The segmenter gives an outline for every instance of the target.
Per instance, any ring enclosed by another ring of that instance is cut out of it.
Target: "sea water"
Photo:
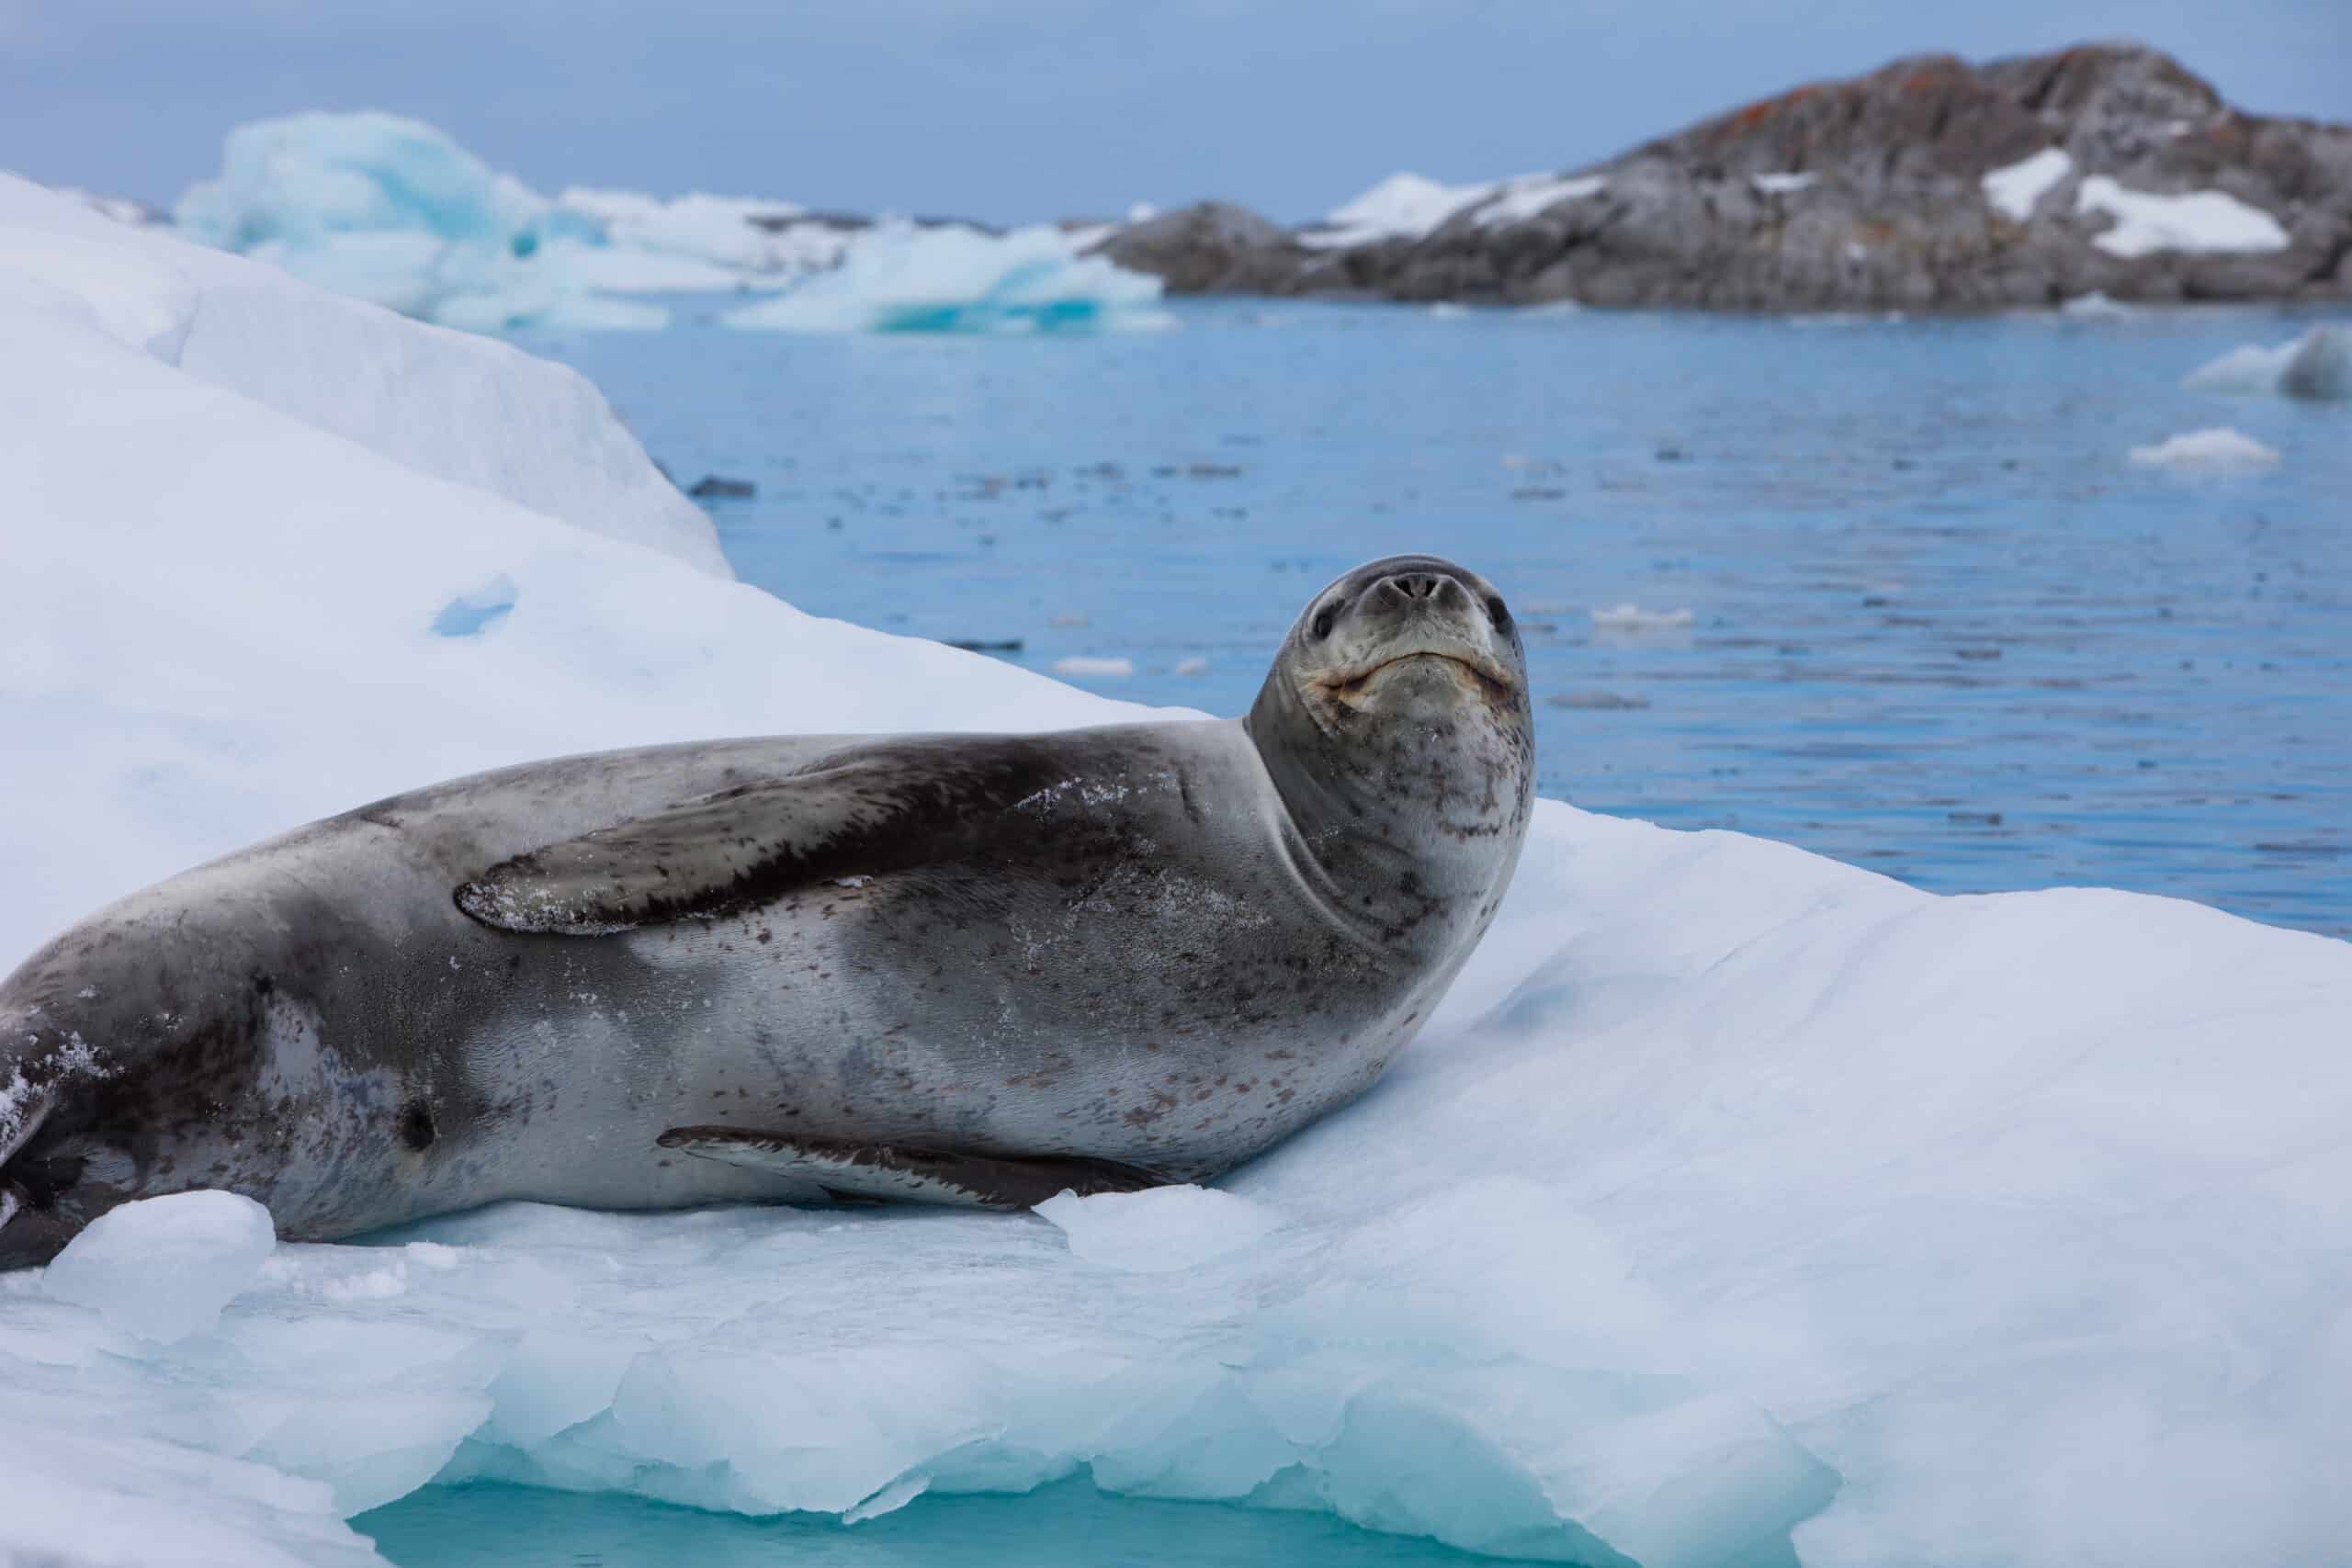
[[[752,480],[758,494],[711,507],[738,573],[812,612],[942,639],[999,646],[994,656],[1134,698],[1231,715],[1245,709],[1291,616],[1325,581],[1374,554],[1434,549],[1485,571],[1510,599],[1528,642],[1544,793],[1680,827],[1723,826],[1791,840],[1942,891],[2095,883],[2189,897],[2274,922],[2352,933],[2352,408],[2188,391],[2183,375],[2240,344],[2284,342],[2317,317],[2248,310],[1917,321],[1496,311],[1239,302],[1179,305],[1170,333],[1046,340],[761,334],[720,329],[684,299],[670,332],[527,339],[591,375],[683,485],[710,474]],[[1431,1564],[1478,1560],[1315,1516],[1105,1496],[1081,1476],[1023,1497],[927,1497],[865,1523],[693,1513],[636,1499],[477,1485],[429,1488],[354,1521],[403,1568],[774,1564]],[[2132,464],[2129,449],[2222,424],[2277,449],[2275,468],[2202,474]]]
[[[526,338],[590,375],[683,485],[711,473],[754,481],[756,496],[711,507],[738,573],[811,612],[935,638],[1002,646],[995,655],[1113,694],[1229,715],[1244,711],[1297,608],[1347,566],[1390,550],[1437,550],[1485,572],[1509,597],[1525,634],[1536,699],[1542,792],[1679,827],[1725,827],[1785,840],[1944,892],[2093,883],[2190,897],[2273,922],[2352,934],[2352,407],[2186,389],[2183,377],[2233,346],[2284,342],[2325,315],[2253,308],[1914,320],[1426,309],[1258,301],[1178,304],[1174,331],[1096,336],[797,335],[721,328],[714,303],[685,299],[669,332]],[[2132,464],[2130,449],[2223,424],[2278,450],[2274,468],[2203,474]]]
[[[684,1509],[614,1495],[580,1495],[493,1484],[428,1488],[351,1521],[401,1568],[1473,1568],[1497,1560],[1453,1551],[1430,1540],[1363,1531],[1329,1515],[1114,1497],[1081,1480],[1061,1482],[1023,1496],[919,1497],[903,1509],[849,1526],[829,1517],[792,1516],[763,1519]]]

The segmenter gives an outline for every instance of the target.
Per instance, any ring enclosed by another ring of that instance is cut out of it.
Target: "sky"
[[[1024,221],[1220,197],[1292,222],[1314,216],[1400,168],[1452,181],[1573,166],[1804,81],[1855,73],[1907,52],[1949,51],[1977,59],[2132,36],[2169,51],[2243,108],[2352,120],[2352,0],[1975,0],[1972,5],[1782,0],[0,0],[0,168],[164,205],[218,167],[221,137],[233,124],[304,108],[384,108],[435,123],[493,164],[548,192],[575,184],[769,196],[825,207]]]

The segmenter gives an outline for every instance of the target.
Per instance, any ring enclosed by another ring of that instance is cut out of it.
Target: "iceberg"
[[[2312,327],[2296,339],[2271,348],[2251,344],[2233,349],[2188,374],[2181,385],[2191,389],[2274,394],[2309,400],[2340,400],[2352,397],[2352,328],[2324,324]]]
[[[1042,228],[999,236],[965,224],[878,223],[810,212],[791,202],[698,193],[668,199],[626,191],[575,186],[550,199],[497,171],[432,126],[386,113],[306,113],[240,127],[228,136],[220,175],[189,188],[174,212],[179,231],[201,243],[273,264],[308,282],[421,319],[477,333],[661,328],[669,310],[635,296],[677,292],[794,291],[795,303],[738,312],[738,324],[813,331],[1072,332],[1161,325],[1158,281],[1081,254],[1084,237]]]
[[[165,1198],[120,1222],[198,1256],[216,1318],[150,1338],[124,1320],[125,1269],[0,1275],[0,1560],[357,1566],[381,1561],[345,1520],[439,1477],[617,1492],[718,1510],[875,1517],[922,1494],[1027,1491],[1066,1476],[1128,1495],[1310,1509],[1485,1551],[1623,1568],[2328,1561],[2352,1534],[2340,1426],[2350,1406],[2351,945],[2168,899],[2086,889],[1945,898],[1761,839],[1665,829],[1543,801],[1498,921],[1418,1043],[1368,1096],[1214,1189],[1057,1201],[1040,1215],[742,1208],[630,1216],[506,1204],[353,1246],[270,1245],[232,1224],[181,1227]],[[0,403],[17,502],[0,520],[0,570],[34,584],[1,626],[0,964],[103,899],[293,823],[428,780],[562,751],[759,730],[1012,729],[1121,720],[1151,712],[942,645],[816,619],[717,572],[639,478],[650,465],[570,374],[0,179]],[[605,493],[593,529],[547,498]],[[471,387],[473,423],[418,412]],[[452,604],[486,618],[456,636],[434,628]]]
[[[1121,268],[1102,256],[1081,254],[1082,237],[1041,225],[996,235],[956,226],[923,226],[895,220],[860,234],[833,268],[809,277],[787,292],[725,315],[724,324],[741,329],[816,332],[930,333],[1017,335],[1160,329],[1173,323],[1159,307],[1161,280]]]

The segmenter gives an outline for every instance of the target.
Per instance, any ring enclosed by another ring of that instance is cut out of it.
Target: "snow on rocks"
[[[1488,197],[1496,187],[1492,181],[1452,186],[1407,171],[1389,176],[1333,210],[1320,221],[1298,231],[1300,244],[1316,249],[1345,249],[1396,238],[1418,239],[1433,231],[1456,212]]]
[[[95,1310],[109,1326],[153,1342],[173,1343],[214,1327],[227,1303],[256,1282],[276,1242],[268,1211],[252,1199],[223,1191],[191,1191],[125,1204],[102,1215],[77,1235],[44,1271],[42,1283],[52,1299]]]
[[[2352,1531],[2341,1472],[2352,1122],[2352,946],[2160,898],[2086,890],[1942,898],[1783,846],[1727,832],[1679,833],[1540,802],[1510,895],[1426,1032],[1366,1097],[1208,1191],[1075,1201],[1051,1217],[744,1208],[627,1216],[505,1204],[363,1246],[278,1246],[209,1330],[169,1344],[126,1337],[31,1271],[0,1279],[0,1557],[354,1565],[371,1556],[338,1519],[441,1475],[603,1489],[743,1512],[876,1512],[921,1491],[1019,1490],[1074,1472],[1135,1494],[1316,1508],[1478,1550],[1673,1568],[1972,1562],[2327,1561]],[[756,730],[1000,729],[1114,721],[1146,712],[937,645],[809,618],[755,591],[433,470],[392,398],[314,423],[300,390],[410,347],[425,375],[486,378],[518,421],[550,385],[522,356],[444,355],[447,339],[241,262],[137,237],[203,296],[189,346],[211,331],[210,289],[252,291],[210,351],[278,392],[274,403],[169,364],[29,285],[0,288],[0,450],[19,481],[0,528],[7,581],[36,583],[0,628],[0,713],[17,764],[0,773],[0,963],[108,897],[266,833],[423,781],[565,750]],[[20,184],[0,183],[0,222],[79,241],[100,218]],[[435,636],[435,612],[503,575],[512,607],[482,636]],[[367,317],[321,352],[301,329],[339,310]],[[1197,1261],[1155,1273],[1116,1264],[1182,1246]],[[273,356],[325,352],[313,380],[275,375]],[[164,288],[133,267],[107,288]]]
[[[2046,148],[2019,162],[1990,171],[1982,177],[1981,186],[1987,202],[2016,223],[2029,220],[2041,197],[2062,182],[2073,170],[2073,158],[2061,148]]]
[[[2272,467],[2280,461],[2280,453],[2261,442],[2228,427],[2215,427],[2177,434],[2154,445],[2133,446],[2128,456],[2134,465],[2188,469],[2216,470],[2240,470]]]
[[[2086,176],[2077,190],[2076,212],[2109,214],[2116,221],[2093,238],[2092,244],[2109,254],[2131,259],[2160,251],[2193,253],[2264,253],[2286,249],[2290,237],[2273,215],[2225,193],[2212,190],[2166,195],[2131,190],[2108,175]]]

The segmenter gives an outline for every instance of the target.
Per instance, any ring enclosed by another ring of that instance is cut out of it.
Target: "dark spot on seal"
[[[418,1099],[408,1102],[400,1112],[399,1134],[401,1140],[409,1149],[421,1152],[433,1145],[438,1134],[430,1109],[424,1100]]]
[[[272,977],[266,974],[257,974],[252,978],[253,988],[257,995],[266,998],[271,996],[275,989],[275,983]]]

